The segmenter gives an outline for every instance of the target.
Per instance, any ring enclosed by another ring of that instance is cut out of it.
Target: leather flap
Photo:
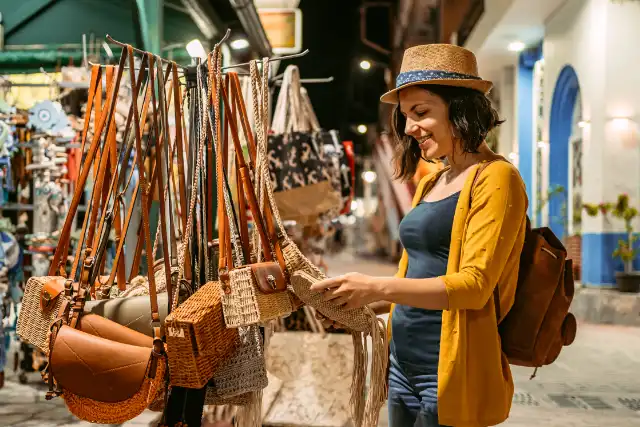
[[[42,288],[41,293],[40,304],[43,311],[51,308],[55,306],[55,301],[65,289],[65,279],[62,277],[57,277],[53,279],[46,282]]]
[[[86,333],[109,340],[121,343],[143,347],[151,349],[153,345],[153,338],[110,320],[95,314],[85,314],[80,317],[78,329]],[[150,322],[150,316],[147,316],[147,317]]]
[[[121,402],[130,398],[139,391],[144,381],[152,352],[150,348],[141,347],[120,343],[91,335],[64,325],[59,331],[56,338],[51,356],[50,370],[54,378],[62,389],[82,397],[93,399],[100,402]]]
[[[108,319],[148,336],[152,338],[153,334],[151,326],[151,312],[149,295],[129,297],[87,301],[84,307],[84,312],[89,314],[89,312]],[[166,292],[158,294],[159,314],[162,322],[166,318],[168,309],[168,295]],[[181,298],[182,296],[182,287],[181,289]]]
[[[253,274],[256,281],[257,285],[261,292],[267,294],[286,291],[286,281],[283,272],[278,263],[274,262],[264,262],[250,265]]]

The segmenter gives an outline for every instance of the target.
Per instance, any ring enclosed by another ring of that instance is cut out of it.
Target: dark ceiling
[[[360,0],[301,0],[300,7],[303,14],[303,47],[310,50],[310,54],[295,61],[299,67],[302,78],[319,78],[333,76],[335,80],[331,83],[305,85],[322,127],[329,129],[340,129],[343,139],[355,140],[357,151],[362,152],[363,137],[355,134],[351,129],[358,124],[363,123],[372,124],[378,121],[379,96],[385,91],[383,62],[387,59],[360,42]],[[368,14],[368,38],[388,46],[389,34],[389,17],[387,11],[377,9]],[[362,59],[379,61],[383,65],[374,66],[367,72],[361,71],[359,64]]]

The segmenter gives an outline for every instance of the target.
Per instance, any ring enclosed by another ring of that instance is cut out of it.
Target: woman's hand
[[[378,278],[358,273],[349,273],[344,275],[323,280],[311,286],[311,290],[323,294],[325,301],[331,301],[338,305],[348,309],[355,308],[359,308],[376,301],[382,300],[382,293]]]

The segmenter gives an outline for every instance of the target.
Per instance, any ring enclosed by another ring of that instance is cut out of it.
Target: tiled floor
[[[510,419],[503,425],[514,427],[640,427],[640,329],[627,327],[580,325],[578,337],[573,345],[565,349],[556,363],[539,371],[535,379],[529,380],[531,369],[513,368],[517,388]],[[5,386],[0,392],[0,426],[77,426],[89,424],[76,421],[67,411],[60,398],[49,402],[44,400],[45,388],[40,382],[38,374],[32,374],[28,385],[20,385],[11,373]],[[343,256],[338,259],[331,259],[328,263],[332,275],[355,271],[376,275],[391,276],[395,271],[395,266],[382,262]],[[157,416],[152,413],[146,413],[124,425],[128,426],[148,426]],[[380,426],[386,426],[386,410],[383,410]]]

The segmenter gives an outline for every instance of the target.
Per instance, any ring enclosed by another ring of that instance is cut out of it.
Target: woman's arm
[[[417,279],[374,277],[353,273],[319,282],[311,288],[315,291],[322,292],[326,299],[350,308],[360,307],[376,301],[384,301],[428,309],[480,309],[487,303],[512,251],[522,251],[521,227],[525,220],[527,203],[525,190],[517,171],[505,162],[497,162],[487,169],[478,180],[473,190],[472,205],[468,214],[468,221],[458,272],[436,278]]]

